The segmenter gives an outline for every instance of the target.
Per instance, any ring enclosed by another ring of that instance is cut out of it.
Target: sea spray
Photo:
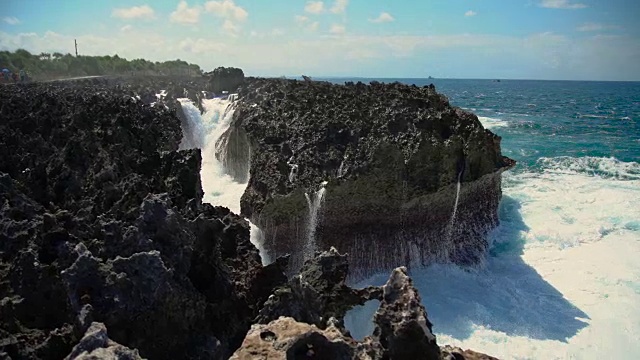
[[[199,109],[188,99],[179,99],[185,118],[182,125],[183,138],[179,149],[188,149],[197,148],[202,149],[202,159],[201,178],[203,190],[205,194],[203,201],[216,206],[225,206],[235,213],[239,213],[240,199],[248,183],[235,181],[228,173],[227,166],[217,159],[216,153],[221,151],[223,147],[228,146],[228,141],[220,141],[222,136],[230,126],[235,109],[236,95],[232,94],[225,99],[203,99],[202,104],[205,111],[201,114]],[[259,251],[263,266],[272,262],[264,248],[264,234],[260,228],[250,222],[250,240]],[[247,181],[250,176],[246,176]]]
[[[345,164],[345,163],[349,158],[348,154],[345,154],[345,155],[338,169],[337,173],[337,177],[339,178],[343,177],[346,173],[348,168]]]
[[[326,187],[327,181],[322,182],[319,190],[311,194],[305,193],[306,198],[309,210],[309,215],[307,231],[307,237],[304,252],[304,256],[305,260],[314,256],[316,248],[315,234],[318,221],[318,214],[322,204],[326,190],[325,185]]]
[[[298,165],[293,163],[293,157],[292,155],[288,161],[287,160],[287,165],[291,168],[288,179],[290,183],[294,183],[295,181],[298,170]]]
[[[266,251],[264,247],[265,240],[264,233],[259,227],[255,225],[251,222],[249,222],[250,226],[250,240],[253,245],[258,249],[261,259],[262,265],[265,266],[270,264],[274,261],[272,259]]]
[[[442,256],[445,258],[442,260],[447,260],[449,256],[448,252],[450,244],[452,244],[452,238],[455,221],[456,214],[459,201],[459,196],[461,188],[461,178],[463,173],[463,169],[458,174],[456,188],[456,193],[454,205],[453,210],[446,232],[447,232],[446,237],[447,241],[443,244],[444,246],[443,251],[444,249]]]
[[[183,137],[179,146],[180,150],[192,149],[196,148],[201,149],[205,147],[207,132],[208,134],[209,129],[207,129],[202,119],[199,109],[195,106],[191,100],[181,98],[177,100],[180,102],[182,111],[184,118],[181,118],[181,126],[183,134]]]

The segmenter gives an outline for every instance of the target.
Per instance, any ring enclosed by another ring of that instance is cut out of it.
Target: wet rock
[[[142,359],[137,350],[128,348],[109,339],[106,326],[103,323],[93,322],[80,341],[73,349],[71,353],[64,360],[135,360]]]
[[[293,274],[302,266],[301,251],[308,239],[310,215],[307,197],[317,191],[323,181],[327,181],[325,198],[319,211],[315,239],[321,251],[332,246],[348,254],[354,279],[361,278],[381,270],[389,270],[402,265],[422,265],[437,261],[468,265],[477,264],[485,254],[487,233],[498,224],[497,209],[501,194],[501,173],[514,163],[500,153],[500,138],[484,128],[476,116],[453,106],[431,86],[422,87],[383,83],[335,85],[327,82],[248,78],[239,92],[240,100],[227,141],[249,144],[251,164],[249,184],[241,200],[241,212],[263,230],[268,241],[264,247],[274,257],[288,253],[292,255]],[[458,202],[454,226],[450,225],[457,196]],[[462,184],[460,194],[456,196],[458,179]]]

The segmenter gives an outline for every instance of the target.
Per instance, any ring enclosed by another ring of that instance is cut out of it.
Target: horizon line
[[[492,81],[496,80],[505,81],[553,81],[576,82],[626,82],[633,83],[640,82],[640,79],[634,80],[597,80],[589,79],[591,80],[579,79],[538,79],[516,78],[467,78],[445,77],[390,77],[386,76],[382,77],[364,76],[318,76],[308,75],[311,79],[344,80],[342,79],[351,80],[356,80],[360,79],[367,80],[483,80]],[[302,79],[302,75],[279,75],[275,76],[265,75],[249,75],[245,74],[245,76],[251,77],[274,78],[280,78],[284,77],[288,79]]]

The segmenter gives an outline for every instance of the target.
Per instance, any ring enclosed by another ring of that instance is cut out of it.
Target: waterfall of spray
[[[230,97],[226,99],[217,99],[203,100],[202,104],[205,112],[201,114],[199,109],[188,99],[178,99],[181,103],[183,112],[186,118],[186,125],[183,120],[184,137],[179,149],[198,148],[202,150],[201,180],[204,193],[203,201],[218,206],[224,206],[238,214],[240,210],[240,199],[246,187],[246,183],[239,183],[233,180],[225,171],[224,167],[216,157],[216,145],[217,141],[230,125],[235,109],[235,97]]]
[[[338,169],[337,176],[339,178],[343,177],[346,173],[347,169],[347,166],[345,166],[345,162],[349,159],[348,155],[345,155]]]
[[[318,219],[318,214],[321,207],[325,192],[326,192],[325,185],[328,183],[325,181],[321,183],[321,188],[317,192],[309,194],[310,193],[305,193],[305,195],[309,209],[309,216],[307,232],[307,241],[304,250],[304,256],[305,260],[314,256],[316,249],[315,235]]]
[[[238,215],[240,211],[240,199],[245,190],[247,183],[234,181],[223,164],[216,158],[216,146],[227,146],[227,142],[218,141],[229,127],[232,120],[235,109],[237,97],[233,94],[226,98],[202,99],[202,105],[205,111],[201,114],[199,109],[188,99],[179,99],[185,118],[182,122],[183,138],[180,146],[180,150],[196,148],[201,149],[202,161],[200,176],[204,195],[203,202],[209,203],[215,206],[225,206]],[[259,250],[263,265],[271,262],[263,247],[264,235],[258,227],[250,222],[250,240]]]
[[[293,157],[292,155],[288,161],[287,160],[287,165],[291,168],[288,179],[290,183],[294,183],[297,173],[298,169],[298,165],[293,163]]]
[[[458,175],[457,180],[456,191],[456,195],[452,215],[449,222],[447,229],[447,235],[446,237],[447,241],[445,245],[445,249],[448,249],[448,247],[451,243],[453,230],[456,216],[458,203],[459,201],[459,197],[461,186],[461,178],[463,171],[461,170]],[[448,253],[447,256],[448,258]]]

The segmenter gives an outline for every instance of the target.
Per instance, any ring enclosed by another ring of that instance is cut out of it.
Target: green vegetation
[[[190,76],[201,75],[202,71],[198,65],[179,60],[175,60],[163,62],[153,62],[142,59],[127,60],[116,55],[112,56],[74,56],[70,54],[50,53],[33,54],[23,49],[19,49],[14,52],[0,51],[0,69],[7,68],[13,72],[17,72],[21,69],[26,70],[33,79],[46,79],[75,76],[111,75],[177,75]]]

